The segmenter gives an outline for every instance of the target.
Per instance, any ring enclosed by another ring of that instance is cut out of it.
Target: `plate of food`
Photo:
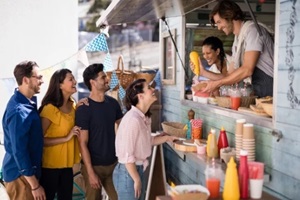
[[[190,185],[178,185],[174,187],[172,187],[172,195],[171,195],[174,200],[181,200],[185,199],[194,200],[206,200],[209,198],[210,194],[209,190],[203,186],[202,185],[192,184]]]

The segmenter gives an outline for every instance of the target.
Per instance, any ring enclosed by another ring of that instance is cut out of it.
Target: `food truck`
[[[209,133],[212,128],[216,130],[217,137],[222,127],[226,130],[229,145],[236,148],[236,120],[245,119],[247,123],[253,124],[255,136],[255,149],[254,160],[264,163],[264,181],[263,188],[264,192],[277,199],[298,199],[300,195],[300,173],[297,172],[300,165],[300,150],[298,146],[300,141],[300,127],[299,123],[300,105],[299,99],[300,93],[300,75],[299,64],[300,40],[295,36],[300,26],[299,20],[300,2],[296,0],[234,0],[245,13],[247,18],[261,22],[274,30],[274,69],[273,102],[268,110],[268,114],[249,108],[234,110],[225,106],[199,102],[192,98],[190,89],[194,75],[190,69],[189,58],[189,53],[193,50],[199,53],[201,58],[201,43],[207,36],[217,36],[222,40],[226,53],[230,54],[234,35],[227,36],[222,32],[210,26],[209,13],[218,1],[196,0],[114,0],[97,21],[98,26],[159,19],[160,45],[159,69],[162,75],[162,121],[177,122],[184,124],[188,122],[188,111],[192,109],[195,113],[195,118],[202,119],[202,138],[207,139]],[[174,146],[166,143],[163,147],[164,155],[164,164],[167,181],[176,184],[200,184],[205,186],[205,177],[204,173],[207,161],[205,156],[200,156],[195,153],[174,150]]]

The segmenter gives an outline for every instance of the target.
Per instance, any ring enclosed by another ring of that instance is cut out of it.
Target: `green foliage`
[[[95,0],[93,4],[90,8],[88,12],[88,14],[92,14],[92,17],[87,21],[86,26],[86,31],[89,32],[99,32],[99,27],[96,27],[96,22],[99,18],[100,17],[100,13],[101,11],[106,9],[109,5],[111,1],[112,0]]]
[[[102,10],[105,10],[108,6],[110,4],[111,0],[95,0],[93,5],[90,8],[88,12],[88,14],[97,13],[98,13]]]
[[[96,21],[99,19],[100,15],[97,15],[93,16],[88,22],[87,20],[86,27],[86,31],[89,32],[99,32],[99,27],[96,27]]]

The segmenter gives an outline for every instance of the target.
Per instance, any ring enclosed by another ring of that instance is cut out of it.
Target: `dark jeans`
[[[40,182],[44,189],[46,194],[46,199],[48,200],[52,200],[55,198],[55,194],[57,194],[57,199],[60,200],[72,200],[73,186],[73,173],[72,168],[53,169],[47,168],[42,168],[42,173],[41,180]]]

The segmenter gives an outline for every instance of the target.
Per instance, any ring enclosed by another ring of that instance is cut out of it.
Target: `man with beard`
[[[232,48],[232,59],[229,68],[236,69],[227,76],[223,78],[217,74],[213,74],[214,78],[211,78],[212,81],[205,81],[208,85],[202,92],[211,92],[223,85],[230,85],[241,81],[249,77],[252,83],[254,92],[258,97],[273,96],[273,79],[274,63],[273,59],[274,49],[274,43],[269,29],[264,24],[258,23],[262,34],[261,37],[253,21],[245,21],[245,17],[243,12],[237,4],[228,0],[222,0],[214,7],[210,15],[211,22],[213,26],[215,25],[227,35],[234,33],[235,36]]]
[[[44,191],[38,180],[40,178],[41,170],[41,164],[43,145],[43,132],[40,118],[37,110],[37,106],[35,102],[31,100],[34,95],[40,92],[40,87],[43,82],[42,77],[39,73],[39,67],[34,61],[24,61],[17,65],[14,70],[14,75],[17,82],[18,86],[13,95],[8,102],[2,121],[4,133],[4,140],[5,154],[2,167],[3,175],[7,192],[11,200],[16,200],[20,199],[29,200],[35,199],[44,200],[46,199]]]
[[[92,64],[84,70],[83,75],[84,82],[90,91],[90,95],[88,98],[88,105],[80,105],[76,111],[75,122],[77,126],[81,127],[79,141],[82,159],[82,169],[81,171],[86,184],[86,196],[87,200],[94,200],[101,199],[102,185],[111,200],[117,200],[118,198],[112,180],[112,175],[114,168],[117,163],[117,159],[115,151],[115,123],[119,124],[123,115],[119,103],[113,98],[104,93],[109,90],[109,81],[103,69],[104,68],[103,64]]]

